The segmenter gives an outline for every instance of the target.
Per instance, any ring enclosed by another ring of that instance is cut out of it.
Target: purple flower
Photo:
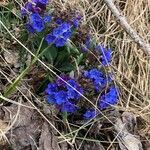
[[[34,30],[35,29],[37,32],[41,32],[44,28],[45,27],[44,22],[41,17],[38,13],[33,13],[29,16],[31,24]]]
[[[54,29],[53,29],[52,33],[48,34],[45,38],[45,40],[46,40],[48,44],[55,44],[57,48],[58,47],[61,47],[65,45],[67,41],[71,36],[72,32],[71,33],[71,28],[70,24],[69,24],[65,22],[63,23],[58,27]]]
[[[91,79],[93,82],[96,90],[98,91],[102,88],[107,85],[107,83],[111,82],[111,81],[110,77],[106,77],[102,72],[95,68],[88,71],[85,71],[84,74],[85,77]]]
[[[55,94],[53,93],[52,95],[52,93],[49,95],[47,95],[47,102],[51,104],[55,104],[56,103]]]
[[[64,83],[59,77],[56,81],[57,86],[63,86],[63,88],[66,83]],[[70,78],[70,77],[64,74],[63,74],[59,76],[61,77],[61,78],[67,82]]]
[[[33,10],[33,6],[32,3],[28,2],[26,2],[24,7],[21,8],[21,16],[23,17],[27,15],[27,11],[31,12]]]
[[[38,2],[43,4],[46,5],[48,4],[48,0],[38,0]]]
[[[67,95],[65,91],[61,90],[55,93],[56,104],[59,105],[63,104],[63,103],[67,102],[68,98],[67,100]]]
[[[61,25],[63,23],[61,19],[60,18],[55,21],[58,25]]]
[[[23,6],[21,9],[21,17],[25,17],[27,14],[27,12],[25,8]]]
[[[84,119],[90,119],[95,118],[97,114],[96,111],[97,110],[87,110],[84,114],[84,116],[83,114]]]
[[[45,38],[46,41],[49,45],[54,43],[56,38],[56,37],[50,34],[48,34]]]
[[[46,15],[46,17],[45,15],[43,19],[45,23],[47,23],[51,22],[52,18],[52,16]]]
[[[110,63],[112,59],[112,53],[111,55],[112,51],[111,49],[107,49],[101,45],[98,45],[94,48],[97,50],[101,53],[100,61],[101,61],[104,66],[108,66]]]
[[[33,12],[36,13],[40,13],[42,11],[40,7],[33,7]]]
[[[33,4],[30,2],[26,2],[25,4],[25,8],[29,11],[31,12],[33,9]]]
[[[32,0],[32,2],[34,2],[36,4],[40,3],[44,5],[47,5],[48,4],[48,0]]]
[[[88,36],[85,40],[85,42],[82,47],[82,51],[85,52],[86,52],[90,49],[91,41],[90,37]]]
[[[102,95],[99,100],[99,108],[102,110],[110,106],[111,105],[115,105],[117,103],[118,99],[118,89],[115,87],[110,87],[109,91],[105,94]]]
[[[57,84],[53,83],[49,83],[45,91],[47,95],[48,93],[49,95],[54,93],[58,91],[58,89]]]
[[[27,23],[26,25],[25,23],[25,27],[30,33],[34,33],[35,31],[31,24]]]
[[[81,96],[81,95],[68,85],[67,84],[66,87],[68,91],[67,90],[68,99],[75,99],[76,100],[80,98]],[[69,84],[82,94],[83,94],[83,89],[80,87],[79,86],[76,82],[75,80],[71,79],[68,81],[68,84]]]
[[[62,112],[74,113],[77,109],[77,106],[76,106],[73,104],[69,102],[67,102],[63,104],[61,109],[61,113]]]
[[[58,38],[55,42],[56,47],[60,47],[64,46],[67,41],[66,39],[62,38]]]
[[[79,15],[77,16],[72,19],[72,23],[75,28],[78,28],[79,24],[80,21],[82,17],[80,16],[82,15]]]

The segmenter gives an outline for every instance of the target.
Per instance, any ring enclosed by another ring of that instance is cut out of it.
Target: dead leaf
[[[125,127],[130,133],[135,134],[137,130],[137,123],[136,116],[131,112],[124,112],[122,115],[122,120],[125,125]]]
[[[4,137],[5,133],[7,130],[7,125],[4,121],[0,119],[0,145],[4,145],[6,142],[5,138]]]
[[[6,50],[8,51],[4,51],[4,57],[8,64],[9,63],[11,65],[16,65],[18,62],[18,58],[19,56],[17,52],[14,52],[10,50]]]
[[[6,6],[8,3],[7,4],[6,0],[0,0],[0,6]]]
[[[93,142],[88,141],[84,141],[81,148],[79,149],[86,150],[105,150],[105,149],[101,143]]]
[[[42,127],[41,136],[39,142],[39,150],[60,150],[60,149],[57,143],[58,141],[54,134],[52,129],[50,129],[50,128],[46,122],[45,121]]]
[[[122,121],[121,119],[117,119],[115,125],[115,129],[117,133],[117,139],[119,143],[120,149],[123,150],[143,150],[142,145],[139,139],[136,138],[135,135],[132,134],[128,132],[128,131],[125,127],[125,125]]]
[[[35,143],[39,142],[38,141],[38,137],[40,136],[42,124],[43,124],[42,119],[43,118],[40,118],[37,111],[33,109],[28,108],[21,106],[19,112],[18,111],[18,106],[12,104],[11,106],[3,107],[3,111],[5,112],[5,116],[3,118],[4,121],[11,123],[15,121],[15,122],[11,128],[6,135],[9,140],[10,143],[13,150],[27,150],[31,148],[32,146],[32,150],[36,149],[36,147]],[[31,105],[27,102],[23,104],[26,105],[30,106]]]

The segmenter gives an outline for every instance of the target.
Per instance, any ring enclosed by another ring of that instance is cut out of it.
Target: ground
[[[74,150],[78,149],[93,150],[105,149],[110,150],[116,149],[127,150],[150,150],[150,91],[150,61],[149,56],[142,51],[139,47],[122,28],[117,22],[112,13],[105,4],[104,2],[96,0],[71,0],[62,2],[57,0],[52,2],[52,6],[58,11],[58,16],[62,11],[69,14],[70,10],[77,10],[83,15],[82,28],[82,33],[84,29],[85,35],[90,30],[91,34],[95,39],[98,42],[108,45],[113,48],[113,59],[111,67],[115,76],[115,82],[118,86],[120,90],[119,100],[118,104],[99,115],[99,117],[90,122],[73,117],[69,121],[64,119],[60,116],[58,111],[53,105],[49,105],[45,99],[44,93],[38,94],[40,88],[39,85],[44,79],[48,69],[39,62],[27,69],[25,75],[23,72],[26,66],[30,66],[32,58],[26,48],[31,45],[27,45],[26,41],[30,43],[30,39],[23,39],[22,36],[23,22],[20,18],[20,9],[19,5],[23,5],[22,1],[16,0],[18,1],[6,1],[0,2],[0,16],[1,20],[0,29],[1,27],[0,36],[0,101],[0,149],[9,150],[33,150],[37,149],[42,150],[65,150],[69,149]],[[128,22],[139,35],[148,43],[150,38],[149,14],[150,10],[149,0],[126,0],[114,2],[114,3],[127,19]],[[76,72],[83,70],[80,67]],[[14,83],[15,79],[18,79],[16,83]],[[42,62],[47,65],[46,61]]]

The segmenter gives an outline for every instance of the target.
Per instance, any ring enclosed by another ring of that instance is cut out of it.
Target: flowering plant
[[[82,30],[80,33],[80,22],[82,22],[82,17],[78,14],[79,15],[74,14],[71,19],[66,18],[66,19],[57,18],[57,16],[53,15],[53,12],[48,13],[47,8],[51,3],[46,0],[33,0],[27,3],[22,7],[21,12],[22,18],[26,18],[25,27],[29,34],[33,36],[33,40],[34,39],[38,41],[41,40],[39,53],[42,59],[47,63],[54,66],[56,72],[59,76],[59,78],[54,77],[50,83],[46,87],[45,92],[46,98],[48,103],[56,106],[59,111],[67,113],[68,115],[72,115],[79,112],[81,116],[85,119],[90,119],[96,117],[99,113],[101,111],[111,106],[116,104],[118,99],[118,89],[114,84],[113,78],[113,74],[108,71],[112,60],[112,50],[106,48],[100,44],[92,41],[92,40],[87,33],[87,38],[83,38],[81,43],[78,42],[78,37],[82,37]],[[93,105],[85,105],[84,97],[90,98],[90,100]],[[74,74],[73,78],[70,76],[70,72],[75,72],[77,67],[81,73],[78,75]],[[90,55],[94,56],[94,61],[91,62]],[[84,63],[88,60],[89,64]],[[82,69],[80,71],[80,65]],[[95,100],[96,96],[98,98]]]

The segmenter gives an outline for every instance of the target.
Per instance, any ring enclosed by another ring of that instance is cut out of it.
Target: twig
[[[113,14],[115,16],[116,20],[120,25],[129,35],[134,41],[134,42],[138,44],[141,49],[147,54],[150,55],[150,45],[145,42],[129,24],[126,19],[125,16],[122,15],[117,8],[114,3],[113,0],[104,0],[104,1]]]

